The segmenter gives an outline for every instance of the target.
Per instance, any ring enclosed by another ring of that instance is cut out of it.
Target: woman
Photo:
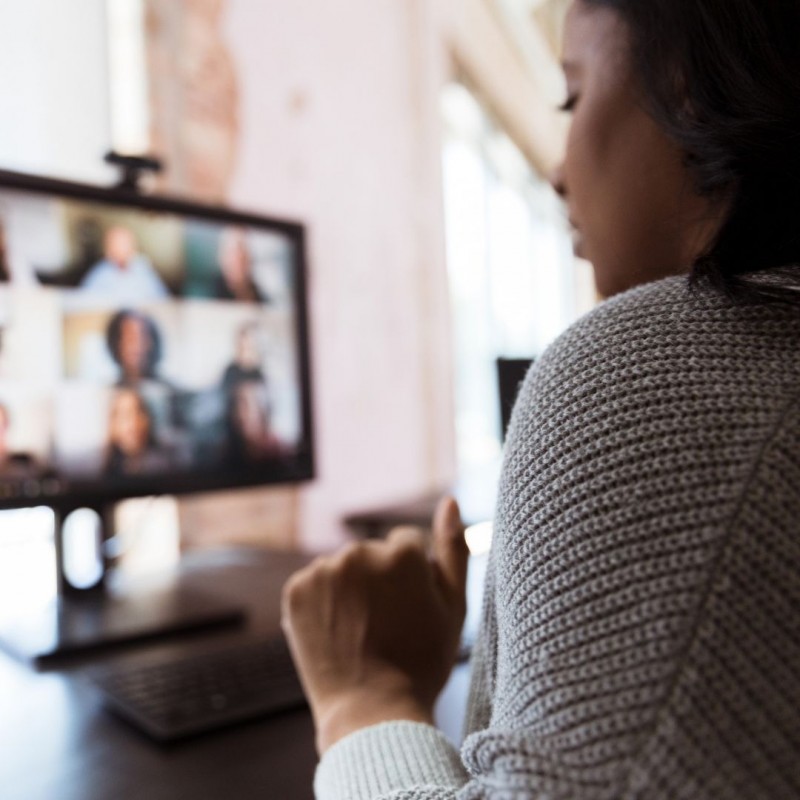
[[[153,416],[144,398],[134,389],[122,387],[115,390],[111,400],[108,431],[109,440],[104,472],[109,476],[131,476],[157,473],[170,467],[170,460],[167,453],[159,447],[156,437]]]
[[[262,380],[242,379],[235,382],[227,392],[226,426],[227,430],[227,460],[229,467],[238,468],[256,465],[268,459],[285,454],[286,450],[279,438],[274,433],[271,426],[269,400],[266,383]]]
[[[800,581],[798,577],[800,498],[800,310],[798,301],[800,132],[800,4],[778,0],[577,0],[568,16],[564,59],[573,124],[558,184],[569,205],[580,252],[592,261],[599,290],[612,297],[551,345],[526,379],[509,430],[481,632],[474,656],[468,730],[461,756],[431,726],[433,702],[450,670],[463,614],[466,555],[457,509],[450,499],[440,506],[434,524],[434,558],[429,561],[418,538],[407,530],[316,563],[293,578],[284,592],[284,622],[315,718],[321,761],[315,785],[319,798],[794,798],[800,796]]]
[[[216,279],[214,296],[220,299],[256,303],[267,302],[267,299],[261,291],[253,277],[253,260],[245,230],[238,228],[226,228],[220,236],[218,251],[218,262],[220,271]]]
[[[162,344],[161,335],[155,321],[149,316],[141,312],[128,309],[124,309],[116,313],[109,321],[106,333],[106,339],[109,352],[119,367],[120,373],[117,385],[135,385],[143,381],[160,381],[157,370],[162,354]]]
[[[262,351],[259,325],[255,322],[246,322],[237,329],[235,343],[235,351],[233,360],[224,370],[221,382],[223,391],[229,392],[239,383],[245,381],[253,381],[267,383],[262,366],[264,360]]]

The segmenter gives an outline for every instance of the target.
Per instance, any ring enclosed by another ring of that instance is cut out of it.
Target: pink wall
[[[319,478],[302,493],[301,542],[314,549],[326,549],[341,540],[340,515],[378,502],[398,500],[451,482],[455,471],[448,310],[441,203],[438,91],[447,70],[437,6],[425,0],[349,0],[345,3],[322,0],[229,0],[225,23],[226,40],[236,64],[241,95],[238,161],[229,199],[233,205],[304,220],[309,225],[312,346]]]

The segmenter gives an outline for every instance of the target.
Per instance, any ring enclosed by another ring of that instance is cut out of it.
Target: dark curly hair
[[[613,8],[627,24],[630,34],[632,64],[641,88],[645,109],[682,150],[698,192],[724,205],[728,211],[717,237],[693,264],[690,280],[694,286],[708,285],[744,302],[772,298],[787,299],[795,297],[800,284],[800,225],[800,2],[796,0],[579,0],[587,5]],[[772,280],[756,274],[771,269]]]
[[[156,367],[162,356],[162,341],[160,332],[156,324],[151,317],[141,312],[128,309],[123,309],[115,314],[110,320],[106,332],[106,342],[110,353],[117,364],[122,364],[119,351],[122,326],[126,320],[133,319],[139,322],[146,328],[151,344],[142,372],[145,377],[155,377]]]

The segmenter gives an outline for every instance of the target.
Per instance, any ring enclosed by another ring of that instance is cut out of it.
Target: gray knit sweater
[[[512,418],[500,491],[482,630],[474,662],[467,737],[460,756],[433,727],[409,722],[386,723],[352,734],[327,751],[318,769],[315,786],[319,800],[486,798],[606,799],[637,798],[779,799],[800,797],[800,306],[735,306],[717,295],[691,293],[681,277],[640,287],[606,302],[558,338],[529,374]]]

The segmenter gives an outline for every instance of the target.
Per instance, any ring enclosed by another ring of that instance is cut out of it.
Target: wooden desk
[[[188,637],[74,661],[64,668],[40,673],[0,652],[0,796],[7,800],[198,800],[217,798],[273,800],[304,800],[312,798],[312,780],[316,761],[313,727],[308,710],[288,712],[167,747],[158,746],[104,710],[95,691],[85,678],[85,669],[101,661],[130,660],[152,652],[184,652],[228,640],[239,641],[276,630],[279,620],[279,591],[287,576],[308,561],[300,555],[243,550],[229,550],[192,555],[182,566],[181,581],[247,605],[249,616],[246,627]]]

